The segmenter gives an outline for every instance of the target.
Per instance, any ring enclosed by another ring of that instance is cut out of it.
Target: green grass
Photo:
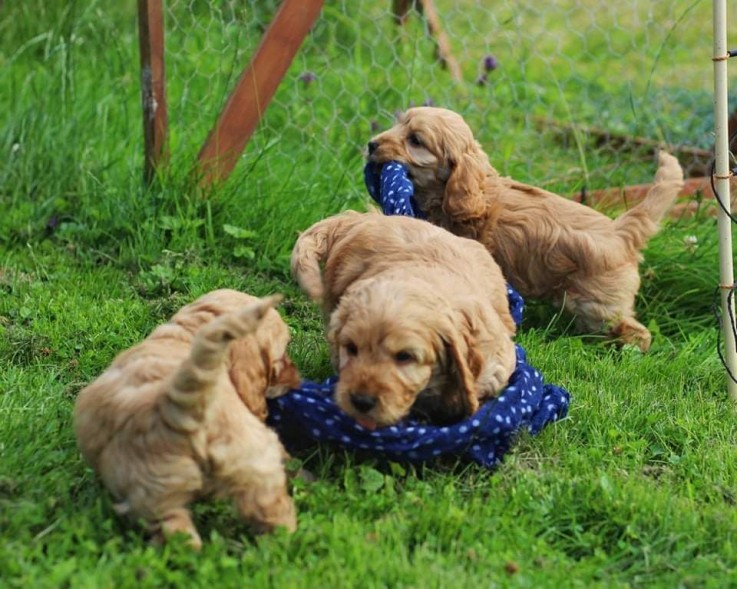
[[[655,335],[651,354],[611,349],[598,338],[575,335],[566,316],[530,300],[519,340],[548,381],[566,386],[574,397],[569,417],[534,438],[523,434],[498,471],[447,462],[416,468],[322,447],[299,455],[318,480],[295,483],[299,531],[254,539],[226,503],[205,502],[194,509],[206,546],[198,556],[179,543],[153,549],[140,530],[125,526],[114,514],[109,497],[77,452],[70,419],[75,397],[120,351],[138,341],[183,304],[214,288],[233,287],[257,294],[286,293],[281,310],[293,331],[292,354],[305,376],[318,381],[331,373],[318,310],[303,297],[288,276],[288,257],[296,232],[330,213],[367,206],[361,179],[362,149],[373,127],[387,126],[396,110],[427,99],[463,111],[500,171],[562,192],[647,181],[654,169],[652,157],[596,147],[583,135],[578,144],[561,144],[554,132],[535,127],[534,115],[709,148],[711,138],[709,7],[705,2],[603,4],[589,0],[528,4],[437,1],[468,83],[458,86],[436,64],[418,18],[400,36],[380,3],[328,3],[230,180],[204,199],[190,183],[192,160],[276,3],[169,1],[168,60],[172,163],[151,188],[141,186],[142,148],[134,3],[32,1],[0,7],[0,210],[0,585],[14,587],[248,586],[261,587],[728,587],[737,579],[737,424],[717,352],[711,303],[718,280],[715,220],[706,214],[668,224],[646,250],[638,313]],[[474,84],[482,57],[493,52],[502,64],[484,87]],[[300,80],[304,71],[316,74],[311,84]]]

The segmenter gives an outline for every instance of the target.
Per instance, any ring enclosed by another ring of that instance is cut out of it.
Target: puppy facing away
[[[278,396],[299,384],[299,375],[285,351],[289,340],[288,328],[272,307],[280,298],[276,296],[260,299],[232,290],[217,290],[182,308],[169,322],[156,328],[147,339],[117,356],[110,367],[79,394],[74,411],[74,425],[79,449],[117,501],[116,511],[142,521],[161,539],[179,531],[187,535],[192,546],[199,549],[202,543],[187,506],[193,501],[211,494],[231,496],[240,514],[260,533],[282,526],[291,531],[296,528],[295,508],[288,492],[283,460],[286,454],[276,435],[259,418],[265,418],[265,397]]]
[[[320,221],[300,235],[292,254],[292,271],[300,286],[312,299],[323,304],[333,364],[340,373],[335,395],[337,404],[368,430],[395,423],[411,413],[434,423],[454,422],[475,412],[481,400],[495,396],[506,384],[515,367],[514,322],[510,315],[504,279],[499,268],[483,246],[472,240],[461,238],[426,222],[411,218],[368,213],[348,212]]]
[[[638,265],[642,258],[640,251],[658,230],[660,222],[683,186],[683,172],[676,158],[664,152],[659,153],[659,166],[653,185],[644,201],[613,220],[588,207],[538,188],[524,184],[498,174],[461,116],[449,110],[430,107],[410,108],[392,128],[372,138],[368,145],[369,159],[378,163],[394,160],[405,164],[415,187],[416,202],[429,221],[459,235],[477,240],[484,244],[501,267],[505,277],[523,296],[550,300],[564,306],[577,317],[580,327],[589,332],[603,332],[622,343],[635,344],[644,352],[650,347],[651,336],[647,328],[635,319],[634,303],[640,284]]]

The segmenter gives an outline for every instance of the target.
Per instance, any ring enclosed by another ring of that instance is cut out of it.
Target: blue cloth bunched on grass
[[[341,410],[332,399],[337,378],[333,377],[321,384],[304,382],[300,388],[278,398],[269,400],[269,424],[292,437],[306,437],[315,441],[333,443],[348,449],[370,452],[396,461],[417,462],[427,461],[446,455],[467,457],[480,464],[489,467],[497,465],[511,445],[515,434],[525,428],[534,436],[547,424],[562,418],[567,414],[570,399],[567,391],[560,387],[544,383],[541,373],[527,364],[526,354],[521,346],[516,345],[517,364],[508,384],[498,398],[487,401],[471,416],[453,425],[433,426],[409,418],[395,425],[371,431],[364,428]],[[509,288],[510,309],[516,322],[521,322],[523,305],[520,295]]]
[[[282,434],[288,448],[290,440],[307,438],[314,441],[332,443],[345,448],[368,452],[398,461],[423,462],[447,455],[468,458],[488,468],[497,465],[509,449],[516,434],[524,429],[535,435],[549,423],[566,417],[570,401],[569,393],[562,387],[544,383],[541,373],[528,364],[524,349],[516,344],[516,367],[507,386],[497,398],[488,400],[471,416],[453,425],[439,426],[423,423],[409,418],[398,424],[371,431],[364,428],[339,408],[332,398],[337,377],[330,378],[321,384],[304,381],[301,387],[275,399],[269,399],[269,424]],[[368,164],[365,169],[365,180],[370,194],[381,206],[384,213],[416,216],[419,211],[412,203],[413,188],[405,166],[391,161],[378,170],[376,164]],[[513,288],[507,287],[510,311],[518,327],[522,320],[524,300]]]

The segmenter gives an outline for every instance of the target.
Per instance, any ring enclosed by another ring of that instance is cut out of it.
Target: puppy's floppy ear
[[[230,379],[238,395],[249,410],[263,422],[267,418],[268,410],[264,396],[261,392],[268,384],[268,375],[264,373],[261,363],[256,361],[261,353],[254,338],[241,338],[230,343],[229,348],[230,361],[229,374]]]
[[[269,382],[269,387],[285,387],[288,389],[298,388],[301,383],[301,378],[298,370],[287,354],[280,360],[272,364],[270,369]],[[274,395],[267,390],[266,398],[274,398]]]
[[[329,350],[331,363],[336,370],[343,368],[340,365],[340,335],[343,325],[347,318],[347,314],[341,306],[338,306],[329,317],[326,336],[329,346]]]
[[[450,362],[449,369],[451,373],[453,384],[452,389],[447,392],[448,396],[444,401],[451,408],[464,417],[468,416],[475,412],[479,406],[476,382],[483,368],[483,357],[477,346],[469,320],[465,316],[457,323],[451,321],[449,330],[442,336],[448,352]]]
[[[485,209],[484,186],[486,175],[486,169],[478,154],[469,151],[464,153],[454,161],[451,157],[451,168],[450,175],[446,183],[442,208],[444,213],[453,220],[461,222],[472,220],[482,217]]]

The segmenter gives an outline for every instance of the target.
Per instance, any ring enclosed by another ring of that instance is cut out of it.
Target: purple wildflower
[[[310,71],[306,71],[301,74],[298,79],[306,86],[308,86],[318,78],[315,73]]]
[[[483,61],[483,67],[485,72],[489,72],[493,71],[498,68],[499,65],[496,57],[492,55],[487,55]]]
[[[57,215],[52,215],[50,219],[46,222],[45,231],[48,236],[53,233],[57,228],[59,224],[59,220]]]

